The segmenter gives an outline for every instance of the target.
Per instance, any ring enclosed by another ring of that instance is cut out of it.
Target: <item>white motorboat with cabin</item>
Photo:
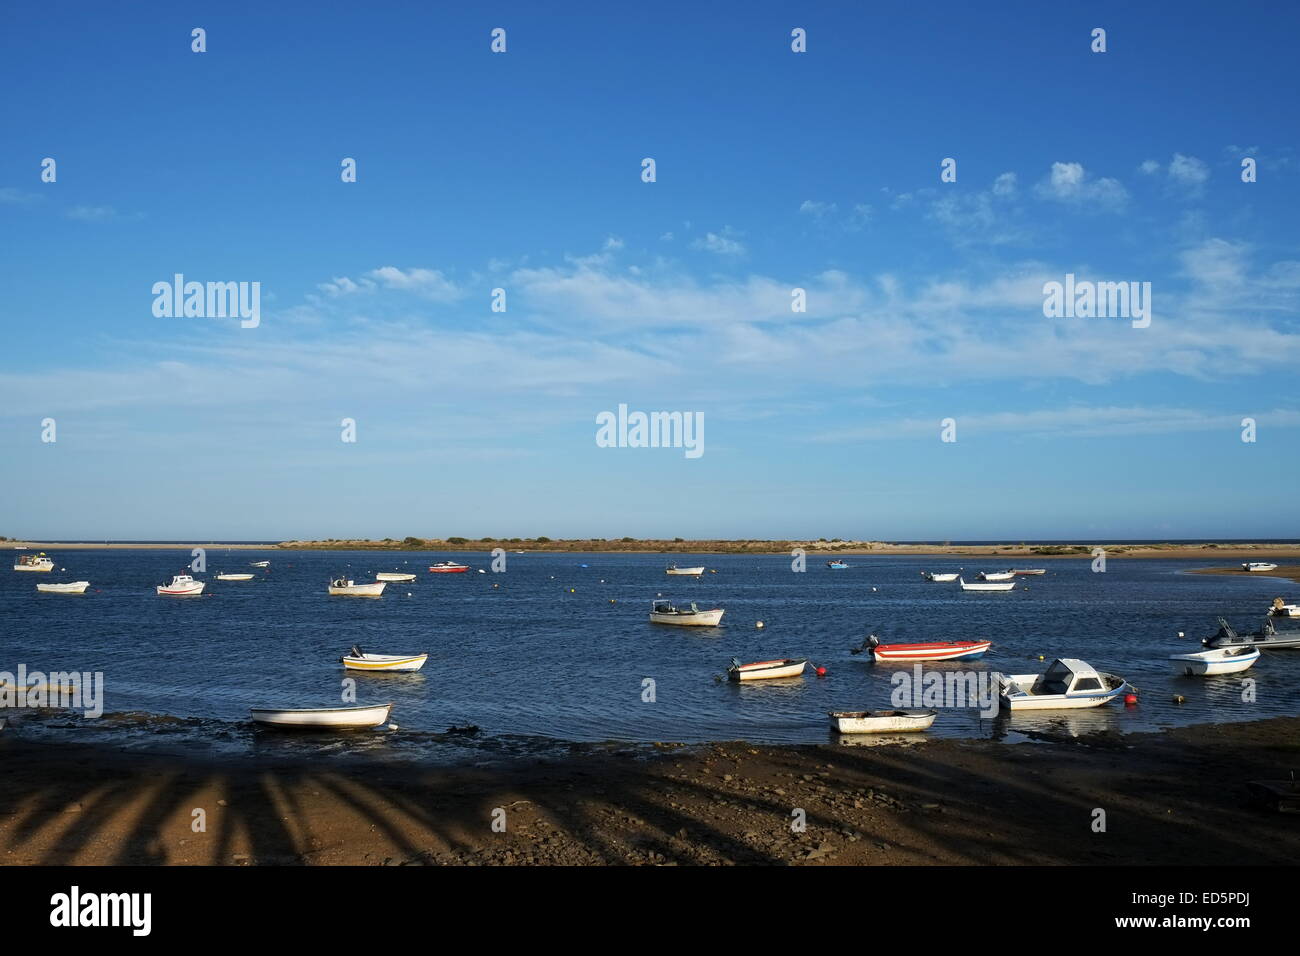
[[[51,572],[54,567],[54,562],[42,552],[36,555],[19,555],[13,567],[13,571],[34,572]]]
[[[1016,583],[1014,580],[1002,582],[1003,581],[991,582],[965,582],[963,577],[958,577],[962,591],[995,592],[1001,592],[1012,591],[1015,587]]]
[[[796,677],[803,673],[808,663],[807,659],[781,659],[742,664],[739,659],[733,658],[727,672],[731,681],[744,681]]]
[[[77,581],[79,582],[61,583],[39,583],[35,586],[39,592],[52,593],[83,594],[89,586],[89,581]]]
[[[376,672],[411,672],[421,670],[429,654],[423,653],[412,655],[383,655],[364,652],[359,646],[354,645],[348,654],[340,658],[346,669]]]
[[[1081,659],[1055,659],[1044,674],[997,675],[1001,678],[1000,696],[1003,705],[1012,711],[1026,710],[1091,708],[1105,704],[1123,692],[1127,685],[1123,678],[1099,672]]]
[[[389,702],[381,705],[368,705],[333,708],[290,709],[282,708],[251,708],[250,712],[252,720],[261,725],[293,729],[364,729],[377,727],[387,723],[393,704]]]
[[[666,570],[666,574],[671,575],[698,576],[702,576],[705,571],[703,566],[680,568],[674,564],[669,566]]]
[[[701,610],[694,601],[686,608],[678,608],[669,601],[657,600],[653,603],[649,621],[653,623],[692,626],[716,626],[723,617],[724,609],[716,608]]]
[[[934,722],[937,716],[937,710],[894,710],[892,711],[860,711],[856,712],[834,711],[828,713],[832,728],[841,734],[862,733],[890,733],[919,732],[928,729]]]
[[[1215,648],[1199,652],[1169,656],[1172,674],[1182,676],[1203,676],[1235,673],[1247,670],[1259,660],[1261,654],[1257,647],[1241,645]]]
[[[157,590],[158,595],[181,596],[199,596],[203,591],[206,583],[197,580],[187,573],[181,573],[173,576],[171,582],[158,585]]]
[[[331,580],[328,587],[328,594],[332,596],[348,596],[381,597],[387,582],[357,583],[350,579],[342,577],[338,577]]]

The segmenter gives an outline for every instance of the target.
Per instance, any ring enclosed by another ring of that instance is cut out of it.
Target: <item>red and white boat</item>
[[[444,561],[429,567],[428,570],[431,573],[464,573],[468,571],[468,566],[454,563],[449,561]]]
[[[171,582],[157,586],[158,595],[183,596],[196,596],[201,595],[205,586],[205,582],[198,581],[188,574],[182,573],[173,576]]]
[[[1011,569],[1011,572],[1016,576],[1040,576],[1046,574],[1046,569]]]
[[[951,641],[905,644],[881,644],[875,635],[870,635],[864,645],[863,649],[870,649],[876,661],[883,662],[906,662],[935,661],[979,658],[991,647],[991,641]]]

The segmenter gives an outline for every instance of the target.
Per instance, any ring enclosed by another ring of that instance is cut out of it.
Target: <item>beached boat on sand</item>
[[[808,663],[807,659],[780,659],[743,664],[734,657],[728,669],[728,678],[733,681],[742,681],[783,678],[799,676],[803,673]]]
[[[468,566],[459,564],[449,561],[444,561],[429,567],[428,570],[431,573],[464,573],[468,570]]]
[[[836,711],[828,712],[832,728],[840,733],[885,733],[918,732],[928,729],[934,722],[937,716],[937,710],[895,710],[893,711],[860,711],[856,712]]]
[[[205,582],[195,580],[190,574],[182,573],[173,576],[170,582],[157,586],[158,595],[179,596],[197,596],[201,594],[205,586]]]
[[[719,623],[724,613],[724,609],[718,608],[700,610],[693,601],[688,608],[677,608],[670,601],[658,600],[653,603],[649,621],[654,623],[693,626],[713,626]]]
[[[706,571],[703,566],[680,568],[674,564],[669,566],[666,570],[666,574],[671,575],[700,576]]]
[[[340,658],[346,669],[367,671],[408,672],[421,670],[427,659],[427,653],[412,655],[386,655],[367,653],[360,648],[354,645],[348,654]]]
[[[882,644],[875,634],[868,636],[860,650],[870,650],[875,660],[879,662],[907,662],[971,659],[981,657],[991,646],[991,641],[953,641],[904,644]]]
[[[1257,662],[1261,655],[1257,648],[1244,646],[1214,648],[1199,652],[1169,656],[1172,674],[1182,676],[1199,676],[1235,673],[1247,670]]]
[[[256,576],[250,573],[218,573],[215,579],[223,581],[246,581],[251,580]]]
[[[1004,592],[1013,590],[1016,584],[1014,580],[1004,582],[1000,581],[996,582],[965,582],[964,578],[958,577],[962,591],[999,592]]]
[[[923,577],[928,581],[939,583],[944,583],[957,581],[959,577],[959,572],[945,573],[939,573],[921,572]]]
[[[274,708],[251,708],[250,712],[252,720],[258,724],[283,728],[310,729],[361,729],[377,727],[387,722],[393,706],[391,702],[380,705],[369,705],[335,708],[296,709]]]
[[[393,582],[410,582],[415,581],[417,576],[412,573],[381,572],[376,574],[376,581]]]
[[[53,570],[54,562],[43,553],[36,555],[20,555],[13,567],[13,571],[34,572],[48,572]]]
[[[1123,692],[1128,685],[1122,677],[1098,672],[1081,659],[1055,659],[1044,674],[1001,675],[1001,702],[1010,710],[1074,709],[1095,707],[1105,704]]]
[[[386,586],[386,582],[361,583],[359,584],[350,579],[341,577],[330,580],[328,590],[330,596],[352,596],[375,597],[381,596]]]
[[[61,583],[40,583],[36,585],[37,591],[48,593],[57,593],[80,594],[84,593],[89,586],[89,582],[85,581],[77,581],[79,582]]]
[[[1277,564],[1268,562],[1246,562],[1241,565],[1242,570],[1249,572],[1268,572],[1276,570],[1278,566]]]
[[[1004,572],[979,572],[977,575],[977,580],[992,582],[1001,582],[1013,580],[1016,575],[1014,571],[1009,570]]]
[[[1293,649],[1300,648],[1300,629],[1294,628],[1278,632],[1270,619],[1266,618],[1260,631],[1239,635],[1224,618],[1218,617],[1219,629],[1214,636],[1203,639],[1202,643],[1205,647],[1212,648],[1235,646],[1250,646],[1268,649]]]

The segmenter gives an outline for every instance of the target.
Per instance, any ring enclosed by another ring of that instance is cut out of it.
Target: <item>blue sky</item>
[[[7,95],[0,102],[0,324],[0,447],[6,478],[0,534],[55,538],[256,538],[426,535],[940,538],[1275,537],[1298,535],[1300,247],[1293,4],[1024,4],[657,4],[645,6],[427,5],[172,4],[9,6],[0,36]],[[597,448],[595,415],[618,407],[704,412],[705,455],[689,461],[679,449]],[[263,318],[254,330],[227,319],[154,317],[152,286],[180,272],[193,281],[260,281]],[[1045,318],[1042,285],[1070,274],[1094,281],[1151,282],[1154,319],[1144,330],[1121,318]],[[358,160],[358,182],[340,182],[342,158]],[[489,52],[492,28],[507,30],[507,53]],[[1242,157],[1257,159],[1258,182],[1240,181]],[[1107,53],[1090,52],[1092,28],[1107,29]],[[207,30],[207,53],[190,52],[192,28]],[[957,420],[957,442],[940,442],[940,420]],[[357,420],[358,441],[340,442],[342,418]],[[794,287],[807,289],[807,313],[790,312]],[[790,51],[792,28],[807,30],[807,53]],[[957,182],[939,181],[943,158],[957,159]],[[1257,419],[1257,442],[1241,442],[1242,418]],[[40,181],[43,158],[57,160],[57,182]],[[642,158],[656,160],[657,182],[641,182]],[[507,312],[489,309],[495,287],[507,290]],[[40,441],[45,417],[57,421],[57,442]]]

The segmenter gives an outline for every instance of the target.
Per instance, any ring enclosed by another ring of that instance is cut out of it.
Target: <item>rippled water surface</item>
[[[1241,629],[1255,629],[1273,596],[1295,599],[1296,584],[1270,577],[1225,577],[1184,573],[1208,562],[1112,559],[1105,574],[1091,573],[1088,560],[1048,560],[1044,577],[1024,579],[1011,594],[977,594],[921,580],[920,570],[1001,570],[1006,560],[849,557],[850,569],[834,572],[813,561],[805,573],[791,573],[789,557],[509,554],[506,573],[475,573],[491,566],[487,554],[453,556],[473,566],[467,575],[430,575],[426,566],[450,556],[418,553],[212,551],[207,553],[207,595],[189,599],[158,597],[153,588],[189,560],[179,551],[60,551],[49,576],[0,570],[0,669],[103,671],[108,712],[136,711],[242,723],[250,706],[337,706],[344,673],[337,658],[354,643],[377,653],[429,652],[429,663],[415,675],[356,675],[359,702],[394,701],[393,719],[406,731],[444,732],[450,725],[478,725],[486,734],[553,737],[565,740],[826,742],[826,710],[889,707],[891,669],[849,653],[870,630],[893,642],[988,638],[994,646],[982,661],[930,666],[1024,673],[1041,668],[1037,657],[1073,656],[1128,679],[1141,691],[1138,706],[1113,703],[1094,711],[981,720],[972,710],[943,711],[931,735],[1015,737],[1025,731],[1147,730],[1176,724],[1300,714],[1300,651],[1267,653],[1245,676],[1255,679],[1255,701],[1243,701],[1241,676],[1178,679],[1168,673],[1168,654],[1195,650],[1221,613]],[[827,676],[739,685],[715,681],[733,656],[747,660],[808,656]],[[660,596],[727,609],[720,628],[665,627],[647,623],[650,600]],[[414,584],[390,584],[380,599],[329,598],[325,584],[334,571],[366,579],[385,569],[418,572]],[[84,597],[38,594],[36,582],[82,580],[93,584]],[[664,575],[668,560],[716,569],[698,580]],[[247,584],[215,581],[219,570],[256,572]],[[642,701],[645,678],[654,679],[654,702]],[[273,562],[267,572],[248,567],[263,559]]]

